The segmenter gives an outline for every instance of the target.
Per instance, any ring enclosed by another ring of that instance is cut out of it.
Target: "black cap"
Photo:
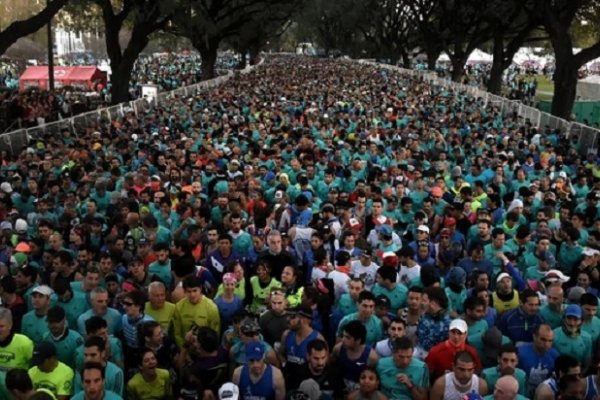
[[[313,316],[312,314],[312,310],[309,306],[302,304],[299,305],[289,310],[290,313],[312,320]]]
[[[51,342],[43,341],[36,344],[34,349],[33,354],[31,361],[31,366],[38,366],[48,359],[56,356],[56,348]]]
[[[375,302],[376,306],[385,306],[389,308],[391,307],[390,301],[388,297],[386,295],[380,294],[375,298]]]

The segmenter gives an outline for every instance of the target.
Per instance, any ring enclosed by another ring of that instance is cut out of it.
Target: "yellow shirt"
[[[74,374],[73,370],[69,367],[61,362],[58,362],[57,367],[52,372],[48,373],[41,371],[37,366],[29,369],[28,373],[33,383],[34,389],[46,389],[57,396],[70,396],[72,393]]]
[[[169,302],[165,302],[163,309],[157,310],[153,309],[150,302],[146,302],[144,310],[144,313],[150,316],[157,322],[162,326],[163,332],[168,333],[170,328],[171,323],[175,312],[175,304]]]
[[[136,373],[129,381],[127,385],[127,396],[128,400],[165,400],[172,399],[170,374],[169,371],[162,369],[156,369],[157,377],[154,381],[149,382],[145,381],[141,374],[142,373]]]
[[[6,347],[0,347],[0,369],[7,371],[13,368],[29,369],[34,346],[32,341],[27,336],[17,333]]]
[[[218,333],[220,332],[220,317],[218,308],[213,301],[205,296],[202,296],[201,302],[192,305],[187,298],[182,299],[176,304],[173,322],[173,328],[176,344],[179,346],[183,345],[186,333],[191,329],[194,324],[200,327],[206,326]]]

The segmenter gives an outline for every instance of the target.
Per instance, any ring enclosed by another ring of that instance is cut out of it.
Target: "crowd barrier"
[[[503,117],[514,116],[530,122],[533,126],[543,130],[547,127],[556,130],[569,139],[582,157],[586,157],[590,152],[597,155],[597,148],[600,135],[600,130],[580,123],[567,121],[519,102],[489,93],[474,86],[466,85],[438,77],[435,73],[428,71],[406,69],[399,67],[377,63],[365,60],[359,60],[360,63],[371,64],[409,76],[425,80],[433,85],[462,92],[481,100],[485,108],[490,108],[500,113]]]
[[[534,126],[542,130],[546,127],[557,130],[568,138],[577,149],[580,155],[584,157],[590,152],[596,154],[600,130],[575,122],[570,122],[541,111],[535,108],[527,106],[520,102],[495,95],[470,85],[466,85],[438,77],[433,71],[411,70],[366,60],[358,60],[359,63],[376,65],[381,68],[398,72],[404,75],[422,79],[434,85],[465,93],[479,100],[484,108],[499,112],[503,117],[514,116],[530,122]],[[229,71],[226,75],[192,85],[161,93],[151,101],[144,98],[93,111],[58,121],[27,129],[22,129],[0,135],[0,151],[6,151],[12,154],[19,154],[28,144],[30,140],[42,139],[48,135],[61,135],[64,130],[68,130],[73,136],[77,137],[78,133],[87,128],[95,128],[100,129],[109,125],[115,119],[123,116],[132,111],[136,116],[152,107],[176,97],[186,96],[219,86],[234,76],[234,71]],[[238,73],[249,73],[255,66],[249,66]],[[264,62],[263,58],[258,65]]]
[[[175,97],[186,96],[190,95],[219,86],[234,76],[234,71],[228,70],[226,74],[215,78],[166,92],[160,92],[156,99],[141,98],[109,107],[95,110],[57,121],[26,129],[21,129],[6,133],[0,135],[0,151],[5,151],[13,155],[18,155],[33,140],[42,140],[49,135],[60,136],[66,129],[76,138],[78,133],[90,128],[99,130],[110,125],[113,120],[125,116],[128,112],[132,112],[137,116],[153,107]],[[245,73],[250,72],[252,66],[238,72]]]

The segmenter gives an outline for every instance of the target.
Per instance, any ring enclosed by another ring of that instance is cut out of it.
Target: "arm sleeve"
[[[219,310],[218,312],[218,307],[213,303],[211,307],[210,314],[210,326],[216,333],[220,333],[220,323],[221,325]]]
[[[526,284],[525,280],[524,280],[519,271],[515,269],[513,264],[510,262],[508,262],[505,267],[513,279],[517,290],[521,291],[525,288]]]
[[[177,346],[180,347],[182,346],[184,339],[183,327],[182,325],[181,316],[178,308],[176,308],[173,316],[173,320],[172,322],[174,338]]]
[[[119,396],[123,397],[124,376],[122,370],[119,370],[117,374],[115,375],[114,390]]]

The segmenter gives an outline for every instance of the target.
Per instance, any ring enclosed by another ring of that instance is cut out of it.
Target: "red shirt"
[[[462,346],[454,346],[447,340],[431,348],[425,361],[429,367],[431,382],[433,382],[439,377],[443,375],[448,371],[452,371],[455,355],[460,351],[467,351],[472,355],[475,361],[475,369],[477,374],[482,368],[480,358],[475,348],[467,344],[463,344]]]

